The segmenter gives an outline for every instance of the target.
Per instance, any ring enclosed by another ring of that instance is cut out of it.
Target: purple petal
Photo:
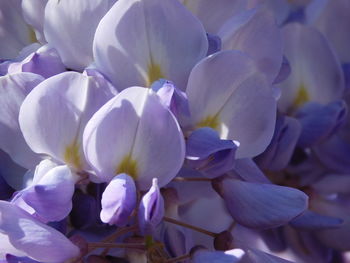
[[[54,0],[56,1],[48,1],[45,10],[44,32],[47,42],[58,51],[63,62],[68,68],[81,71],[93,61],[92,47],[95,31],[101,19],[115,2],[115,0],[106,1],[102,0],[86,0],[64,1]]]
[[[31,90],[44,80],[42,77],[36,74],[28,73],[16,73],[18,74],[8,75],[0,77],[0,104],[2,108],[0,116],[0,145],[1,149],[8,153],[15,162],[26,168],[33,168],[39,161],[39,157],[31,151],[24,139],[21,131],[19,127],[18,118],[21,105],[28,94]]]
[[[162,221],[164,214],[164,200],[161,194],[158,185],[156,177],[152,182],[152,186],[148,192],[143,196],[140,204],[138,213],[139,219],[139,226],[142,234],[151,234],[156,226]]]
[[[264,152],[260,155],[255,158],[255,160],[259,165],[263,169],[267,169],[272,171],[276,171],[284,169],[289,163],[294,152],[295,147],[299,138],[302,128],[298,120],[294,119],[295,118],[281,116],[277,120],[274,135],[270,144]]]
[[[78,256],[80,252],[78,248],[74,245],[63,235],[54,229],[35,220],[27,213],[13,204],[4,201],[0,201],[0,230],[2,235],[8,238],[8,245],[22,252],[20,254],[14,253],[6,249],[6,243],[0,247],[0,252],[10,253],[16,256],[27,256],[37,261],[51,263],[63,262]],[[1,250],[5,248],[5,252]]]
[[[221,40],[219,36],[213,35],[207,33],[208,43],[208,47],[207,56],[208,56],[215,53],[220,51],[222,45]]]
[[[303,212],[307,208],[308,198],[304,193],[293,188],[286,187],[270,184],[251,183],[229,178],[224,178],[215,184],[215,188],[224,200],[231,215],[238,223],[248,227],[261,229],[275,227],[285,224]]]
[[[187,95],[176,87],[174,86],[172,82],[162,79],[161,80],[154,82],[151,87],[158,95],[165,106],[168,107],[180,123],[186,121],[190,115],[188,102]]]
[[[35,183],[28,188],[19,192],[15,198],[15,203],[18,202],[17,198],[20,198],[35,211],[35,215],[41,220],[45,222],[56,221],[60,221],[68,215],[72,207],[72,198],[75,187],[75,183],[79,178],[73,174],[67,166],[58,166],[51,169],[47,172]],[[22,208],[26,211],[25,207]]]
[[[294,263],[292,262],[279,257],[263,252],[259,250],[253,249],[249,249],[246,253],[244,257],[243,256],[243,261],[247,263]]]
[[[246,159],[240,159],[236,160],[234,170],[242,179],[249,182],[260,183],[271,183],[269,179],[267,178],[263,172],[252,159],[248,158],[244,158]]]
[[[285,55],[289,62],[292,70],[289,77],[278,85],[282,91],[282,95],[279,101],[279,109],[285,112],[290,112],[298,108],[308,101],[318,102],[324,104],[341,99],[344,91],[344,78],[340,64],[332,49],[326,39],[314,28],[295,23],[285,25],[282,31],[285,42]]]
[[[19,120],[21,129],[26,141],[33,151],[51,156],[56,160],[70,165],[74,168],[79,170],[87,167],[82,148],[82,134],[86,123],[97,110],[109,99],[113,96],[108,87],[100,85],[94,78],[75,72],[65,72],[45,80],[39,85],[27,96],[22,105],[19,116]]]
[[[350,40],[350,35],[348,34],[348,30],[350,26],[350,19],[349,15],[350,9],[350,3],[346,0],[334,0],[332,1],[314,1],[317,6],[317,2],[321,2],[321,6],[324,2],[326,2],[321,11],[316,13],[320,14],[316,18],[312,19],[314,21],[308,21],[311,23],[321,32],[325,35],[335,49],[340,60],[344,62],[350,62],[349,46]]]
[[[238,147],[238,143],[236,143],[230,140],[221,140],[219,137],[217,132],[210,128],[207,127],[198,129],[191,133],[187,140],[186,145],[186,157],[190,166],[200,170],[205,175],[211,178],[221,175],[233,169],[235,158],[235,153]]]
[[[300,122],[302,126],[302,131],[300,137],[298,141],[298,146],[305,148],[310,147],[319,142],[326,139],[335,133],[340,126],[344,123],[346,117],[347,111],[347,106],[344,101],[336,101],[326,105],[322,105],[315,103],[310,102],[306,104],[296,113],[296,117]]]
[[[15,0],[11,1],[0,1],[0,12],[1,16],[0,29],[0,59],[8,59],[15,58],[24,46],[28,45],[31,41],[30,36],[30,31],[22,16],[21,4],[21,0]]]
[[[87,125],[84,134],[84,151],[87,159],[101,181],[109,182],[117,173],[126,173],[133,176],[138,187],[142,190],[149,189],[152,183],[152,178],[157,178],[160,188],[172,180],[180,169],[184,160],[185,148],[183,135],[177,122],[173,115],[162,103],[158,95],[149,89],[138,87],[134,87],[124,90],[102,107],[91,119]],[[157,165],[153,164],[157,159]]]
[[[336,172],[341,173],[350,173],[350,165],[348,156],[350,156],[350,145],[347,141],[342,138],[337,134],[320,144],[314,147],[314,151],[317,156],[325,166],[331,169]]]
[[[111,181],[106,188],[102,196],[102,210],[100,215],[102,222],[107,223],[111,225],[124,226],[128,221],[129,217],[136,206],[136,201],[137,196],[135,184],[133,179],[129,175],[125,174],[120,174],[115,177]]]
[[[44,19],[45,11],[45,7],[48,1],[49,0],[22,0],[22,11],[24,20],[35,29],[36,38],[42,43],[46,43],[43,31]]]
[[[160,78],[170,79],[181,90],[185,89],[189,73],[193,66],[206,55],[208,46],[205,32],[199,21],[180,3],[174,0],[121,0],[116,3],[101,21],[96,31],[94,42],[94,57],[98,69],[109,78],[116,87],[121,90],[134,85],[149,86]]]
[[[6,256],[6,263],[40,263],[40,262],[33,260],[27,257],[18,257],[8,254]]]
[[[245,253],[243,250],[239,249],[235,249],[223,252],[224,251],[212,251],[201,249],[197,249],[199,250],[195,251],[192,257],[193,263],[210,263],[214,262],[227,263],[238,263]]]
[[[210,56],[203,60],[195,66],[191,73],[186,91],[190,107],[191,117],[194,128],[205,127],[210,127],[218,131],[221,139],[236,140],[241,144],[237,151],[237,158],[252,157],[262,152],[268,145],[272,137],[275,123],[276,108],[276,103],[271,90],[264,77],[257,69],[253,60],[243,53],[236,51],[223,51]]]
[[[237,0],[233,1],[231,0],[218,0],[214,1],[210,0],[190,0],[192,1],[181,0],[186,7],[201,21],[207,32],[211,34],[217,34],[222,26],[224,25],[226,21],[236,14],[244,9],[246,5],[246,0]]]
[[[268,8],[261,6],[245,11],[231,18],[220,30],[219,35],[221,37],[223,45],[223,50],[239,50],[246,53],[256,61],[258,69],[265,74],[270,85],[278,75],[282,63],[283,53],[282,37],[280,31],[275,22],[273,14]]]
[[[8,73],[11,74],[19,72],[29,72],[37,74],[47,78],[63,72],[65,71],[65,67],[62,63],[61,59],[58,54],[56,50],[49,46],[45,45],[29,55],[22,61],[10,64],[8,68]]]
[[[304,213],[297,217],[293,219],[290,223],[290,225],[298,229],[307,230],[315,230],[329,228],[335,228],[340,227],[344,220],[333,217],[321,215],[317,213],[313,212],[307,209]]]
[[[291,67],[289,63],[289,62],[286,57],[283,57],[282,64],[280,68],[280,70],[278,74],[275,79],[274,78],[273,84],[277,84],[287,79],[291,72]]]

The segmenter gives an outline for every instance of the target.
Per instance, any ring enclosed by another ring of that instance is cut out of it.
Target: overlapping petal
[[[256,62],[259,70],[264,73],[269,83],[272,83],[277,76],[282,63],[283,45],[280,30],[277,26],[272,12],[267,8],[263,6],[258,7],[242,12],[234,16],[220,29],[219,36],[221,37],[223,50],[239,50],[244,52],[251,56]]]
[[[0,59],[10,59],[15,58],[23,47],[31,43],[31,38],[32,34],[29,28],[26,24],[22,17],[21,2],[20,0],[15,0],[11,1],[0,1]]]
[[[218,182],[218,183],[215,187],[219,194],[222,196],[231,215],[238,223],[251,228],[259,228],[261,229],[275,227],[285,224],[306,210],[308,199],[307,195],[297,189],[270,184],[265,184],[246,182],[240,180],[228,178],[224,178]]]
[[[29,207],[28,213],[34,212],[35,216],[44,222],[59,221],[63,219],[68,215],[72,208],[72,198],[74,191],[74,186],[79,176],[74,175],[66,165],[56,166],[52,168],[50,167],[45,167],[41,168],[40,166],[47,166],[46,160],[39,164],[39,165],[34,176],[41,177],[33,181],[32,185],[21,191],[15,196],[13,202],[17,204],[21,207],[22,201],[26,203],[22,208],[25,210]]]
[[[0,116],[0,145],[1,149],[8,153],[15,162],[26,168],[32,168],[38,163],[39,158],[28,146],[24,139],[18,123],[18,119],[20,108],[24,100],[31,90],[44,80],[40,75],[29,73],[18,73],[1,77],[0,78],[0,104],[2,108]]]
[[[158,178],[158,182],[160,187],[168,183],[176,174],[179,170],[183,162],[185,149],[183,135],[177,122],[173,115],[162,103],[156,93],[149,89],[138,87],[132,87],[123,91],[104,105],[91,119],[87,125],[84,134],[84,151],[87,159],[99,178],[104,181],[110,181],[116,174],[125,173],[133,177],[140,188],[144,190],[150,187],[153,178]]]
[[[279,101],[279,109],[285,112],[291,112],[309,101],[317,102],[323,104],[341,99],[344,91],[344,79],[340,64],[335,54],[324,37],[316,29],[296,23],[292,23],[285,26],[282,31],[285,44],[284,51],[292,69],[290,76],[283,82],[278,85],[282,91],[282,95]]]
[[[44,34],[46,39],[49,44],[56,48],[61,57],[64,64],[69,68],[76,70],[81,71],[93,61],[92,46],[94,36],[97,26],[102,18],[107,12],[116,0],[49,0],[45,9]]]
[[[21,129],[26,141],[33,151],[51,156],[56,160],[62,163],[66,163],[77,169],[83,169],[87,166],[82,149],[82,133],[86,123],[95,112],[109,99],[113,96],[108,87],[101,85],[91,77],[75,72],[66,72],[47,79],[39,85],[27,96],[22,105],[20,110],[19,119]]]
[[[136,207],[137,196],[135,184],[133,180],[129,175],[125,174],[120,174],[115,177],[111,181],[106,188],[102,196],[102,210],[100,215],[101,219],[104,223],[108,223],[112,225],[123,226],[128,222],[128,219],[132,212]]]
[[[276,107],[276,102],[272,95],[271,89],[264,77],[256,67],[254,61],[244,54],[237,51],[223,51],[215,54],[203,60],[192,70],[186,91],[188,98],[193,125],[197,127],[210,127],[218,131],[221,139],[227,139],[239,141],[240,145],[237,151],[237,158],[252,157],[262,152],[268,145],[272,137],[275,123]]]
[[[27,213],[13,204],[4,201],[0,201],[0,228],[1,236],[5,241],[0,248],[0,252],[11,253],[17,256],[27,256],[38,261],[43,262],[52,263],[63,262],[78,256],[80,252],[78,248],[74,245],[62,234],[56,230],[35,220]],[[17,254],[18,249],[21,253]]]
[[[135,85],[148,86],[160,78],[170,79],[180,89],[185,89],[189,73],[193,66],[206,55],[208,46],[206,34],[200,22],[180,3],[176,0],[119,0],[111,9],[101,21],[96,31],[94,42],[94,57],[98,69],[108,77],[119,90]]]

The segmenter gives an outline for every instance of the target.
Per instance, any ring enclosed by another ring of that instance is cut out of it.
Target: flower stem
[[[191,229],[201,233],[205,234],[214,238],[217,236],[217,233],[212,232],[189,224],[185,223],[175,219],[167,217],[163,217],[164,221],[175,224]]]
[[[123,248],[140,249],[145,250],[146,248],[144,244],[134,243],[112,243],[94,242],[90,242],[92,243],[88,243],[89,248],[94,248],[92,249],[101,248]]]
[[[108,236],[101,241],[101,243],[107,243],[112,242],[118,238],[119,237],[129,232],[136,231],[138,230],[138,226],[136,225],[132,225],[134,226],[125,227]],[[88,254],[89,253],[96,249],[98,247],[89,246],[88,250]]]

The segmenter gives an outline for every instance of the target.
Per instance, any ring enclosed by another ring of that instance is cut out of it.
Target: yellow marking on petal
[[[148,65],[147,78],[148,76],[147,85],[148,86],[150,86],[153,82],[158,80],[162,78],[164,78],[164,74],[162,72],[160,65],[152,62]]]
[[[302,105],[310,100],[310,97],[308,92],[304,84],[301,84],[299,87],[297,94],[294,100],[293,105],[296,107],[298,107]]]
[[[81,168],[81,161],[79,151],[79,145],[77,142],[73,142],[72,144],[66,147],[64,154],[64,159],[65,163],[72,165],[76,168]]]
[[[132,158],[130,154],[129,154],[125,156],[118,166],[116,170],[116,174],[125,173],[134,178],[134,180],[137,176],[137,162],[134,160]]]
[[[209,115],[198,123],[197,126],[198,128],[205,127],[209,127],[217,130],[219,127],[219,119],[217,115],[213,116]]]
[[[31,27],[29,27],[29,39],[31,43],[35,43],[39,41],[37,40],[35,32],[33,28]]]

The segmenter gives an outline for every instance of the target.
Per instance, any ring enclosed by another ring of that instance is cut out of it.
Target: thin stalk
[[[205,234],[214,238],[217,236],[217,233],[212,232],[189,224],[185,223],[175,219],[167,217],[164,217],[163,220],[168,222],[171,223],[179,225],[196,231],[201,233]]]
[[[90,242],[92,243],[88,243],[88,247],[91,248],[95,249],[98,248],[123,248],[140,249],[145,250],[146,248],[144,244],[134,243],[108,243],[94,242]]]

